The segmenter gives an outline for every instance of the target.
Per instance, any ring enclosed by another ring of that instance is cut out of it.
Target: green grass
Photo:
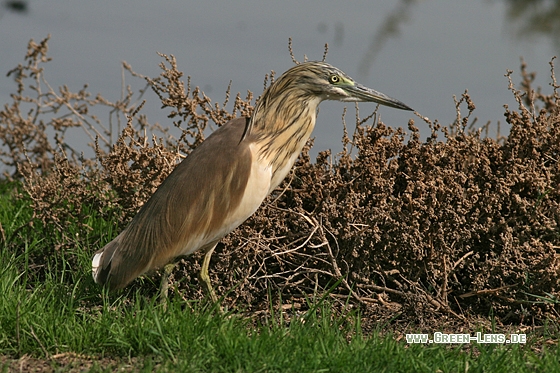
[[[58,371],[69,371],[73,366],[61,364],[56,358],[56,354],[74,354],[90,364],[83,365],[92,372],[113,371],[120,367],[138,371],[201,372],[516,372],[551,372],[560,370],[560,349],[556,346],[546,349],[531,342],[526,345],[473,345],[469,346],[437,345],[408,345],[390,335],[362,335],[359,314],[353,313],[343,317],[332,314],[328,303],[319,303],[299,319],[286,324],[273,317],[266,322],[256,323],[245,315],[233,312],[222,315],[213,307],[196,302],[172,301],[166,307],[136,290],[129,290],[119,294],[107,294],[91,280],[89,264],[94,247],[83,247],[83,242],[90,244],[110,229],[110,224],[91,218],[91,240],[77,241],[75,247],[62,252],[52,249],[57,239],[37,225],[26,228],[32,214],[26,202],[10,196],[11,186],[2,185],[0,192],[0,220],[7,240],[2,242],[0,250],[0,356],[5,365],[0,364],[0,372],[7,371],[9,362],[24,356],[30,356]],[[45,251],[44,271],[29,265],[31,257],[36,257]]]

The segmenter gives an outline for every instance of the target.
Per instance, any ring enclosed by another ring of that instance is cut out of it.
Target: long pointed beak
[[[369,88],[355,82],[354,85],[345,86],[344,89],[348,92],[350,96],[344,101],[356,101],[375,102],[379,104],[399,109],[413,111],[413,109],[407,105],[396,99],[390,97],[382,93]]]

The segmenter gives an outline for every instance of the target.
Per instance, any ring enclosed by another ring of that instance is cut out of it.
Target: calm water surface
[[[264,75],[271,70],[281,73],[292,65],[287,46],[289,37],[293,38],[293,45],[296,58],[322,59],[324,43],[330,44],[327,61],[341,68],[361,83],[399,99],[431,119],[448,125],[455,117],[453,95],[460,96],[467,88],[477,107],[475,113],[480,124],[503,122],[503,104],[516,105],[507,89],[506,70],[513,69],[518,82],[520,57],[524,57],[531,71],[537,71],[537,83],[549,92],[549,60],[560,53],[559,30],[558,2],[478,0],[472,1],[416,0],[355,1],[343,2],[331,0],[264,2],[250,0],[240,1],[126,0],[122,1],[28,0],[23,9],[10,8],[4,1],[0,15],[0,103],[10,102],[9,93],[16,91],[13,81],[5,73],[22,61],[29,38],[40,40],[50,33],[50,56],[55,59],[47,66],[46,77],[52,86],[68,85],[72,90],[79,90],[86,82],[93,93],[100,93],[112,101],[121,96],[121,61],[127,61],[139,74],[158,76],[159,52],[175,55],[182,70],[214,100],[222,102],[230,79],[234,92],[251,90],[257,94],[262,92]],[[348,124],[353,122],[353,104],[325,102],[321,108],[315,133],[315,150],[330,148],[336,152],[340,150],[341,116],[344,106],[349,108]],[[412,114],[384,107],[379,110],[384,122],[394,127],[405,126]],[[171,123],[151,92],[144,112],[151,122]],[[373,104],[360,104],[363,116],[375,109]],[[415,118],[424,135],[428,134],[427,126]],[[131,78],[128,82],[140,87],[141,83]],[[78,136],[71,141],[88,141]]]

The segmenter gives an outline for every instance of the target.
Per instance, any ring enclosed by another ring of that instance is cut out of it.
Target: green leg
[[[217,297],[212,287],[210,279],[208,273],[208,269],[210,261],[211,256],[216,246],[215,244],[211,249],[206,252],[203,262],[201,270],[199,274],[199,278],[204,287],[206,292],[210,297],[214,303],[217,303]]]

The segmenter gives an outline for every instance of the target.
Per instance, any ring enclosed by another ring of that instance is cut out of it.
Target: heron
[[[266,89],[256,104],[252,116],[233,119],[216,130],[181,162],[162,183],[124,230],[114,239],[94,254],[92,262],[92,272],[95,282],[113,290],[122,289],[140,275],[164,266],[180,256],[186,256],[203,249],[205,254],[199,275],[201,283],[214,302],[217,298],[211,284],[208,271],[211,256],[218,242],[252,215],[266,198],[282,181],[290,171],[314,129],[319,104],[324,100],[335,100],[349,102],[371,102],[403,110],[414,110],[400,101],[357,83],[341,70],[323,61],[310,61],[297,64],[288,70]]]

